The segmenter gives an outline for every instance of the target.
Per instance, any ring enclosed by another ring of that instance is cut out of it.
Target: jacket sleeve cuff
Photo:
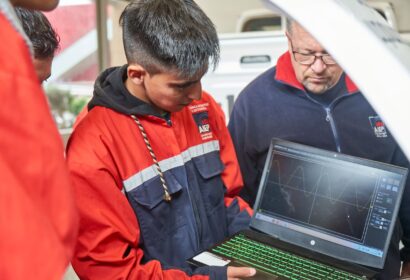
[[[210,275],[210,280],[218,280],[220,279],[227,280],[227,267],[228,266],[218,267],[212,266],[214,267],[210,267],[210,272],[209,277]]]
[[[247,211],[246,210],[240,211],[240,208],[237,199],[234,199],[230,206],[227,209],[228,234],[230,236],[242,230],[250,228],[249,227],[250,221],[251,221],[251,217]]]

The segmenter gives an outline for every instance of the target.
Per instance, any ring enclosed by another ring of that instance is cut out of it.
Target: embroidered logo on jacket
[[[190,108],[193,117],[198,127],[199,132],[201,136],[202,140],[207,140],[213,138],[213,136],[209,122],[208,111],[209,103],[205,102],[207,103],[193,104],[195,105],[189,105],[189,110]]]
[[[195,113],[194,112],[193,117],[198,127],[198,129],[202,139],[203,140],[209,139],[213,137],[212,134],[211,128],[209,123],[208,112],[206,111],[202,112]]]
[[[370,116],[369,119],[371,126],[376,136],[376,137],[383,138],[388,137],[386,128],[383,122],[380,118],[379,116]]]

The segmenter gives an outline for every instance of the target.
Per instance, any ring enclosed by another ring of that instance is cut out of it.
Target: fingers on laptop
[[[227,272],[228,280],[237,280],[254,276],[256,274],[256,270],[254,268],[244,267],[238,267],[228,266]]]

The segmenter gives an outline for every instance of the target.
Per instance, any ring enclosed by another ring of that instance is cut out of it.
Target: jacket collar
[[[300,90],[305,91],[303,86],[297,79],[293,67],[292,68],[290,53],[286,52],[280,56],[277,62],[275,78],[276,80],[291,86]],[[347,90],[349,94],[359,91],[358,88],[348,76],[349,75],[345,75],[345,81]]]

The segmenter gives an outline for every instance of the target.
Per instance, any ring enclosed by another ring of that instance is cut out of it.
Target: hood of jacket
[[[120,67],[111,67],[102,72],[98,77],[94,85],[93,97],[88,104],[88,111],[92,110],[96,106],[100,106],[109,108],[123,114],[130,115],[152,115],[162,117],[151,105],[139,99],[130,93],[125,86],[125,82],[127,78],[127,64]]]

